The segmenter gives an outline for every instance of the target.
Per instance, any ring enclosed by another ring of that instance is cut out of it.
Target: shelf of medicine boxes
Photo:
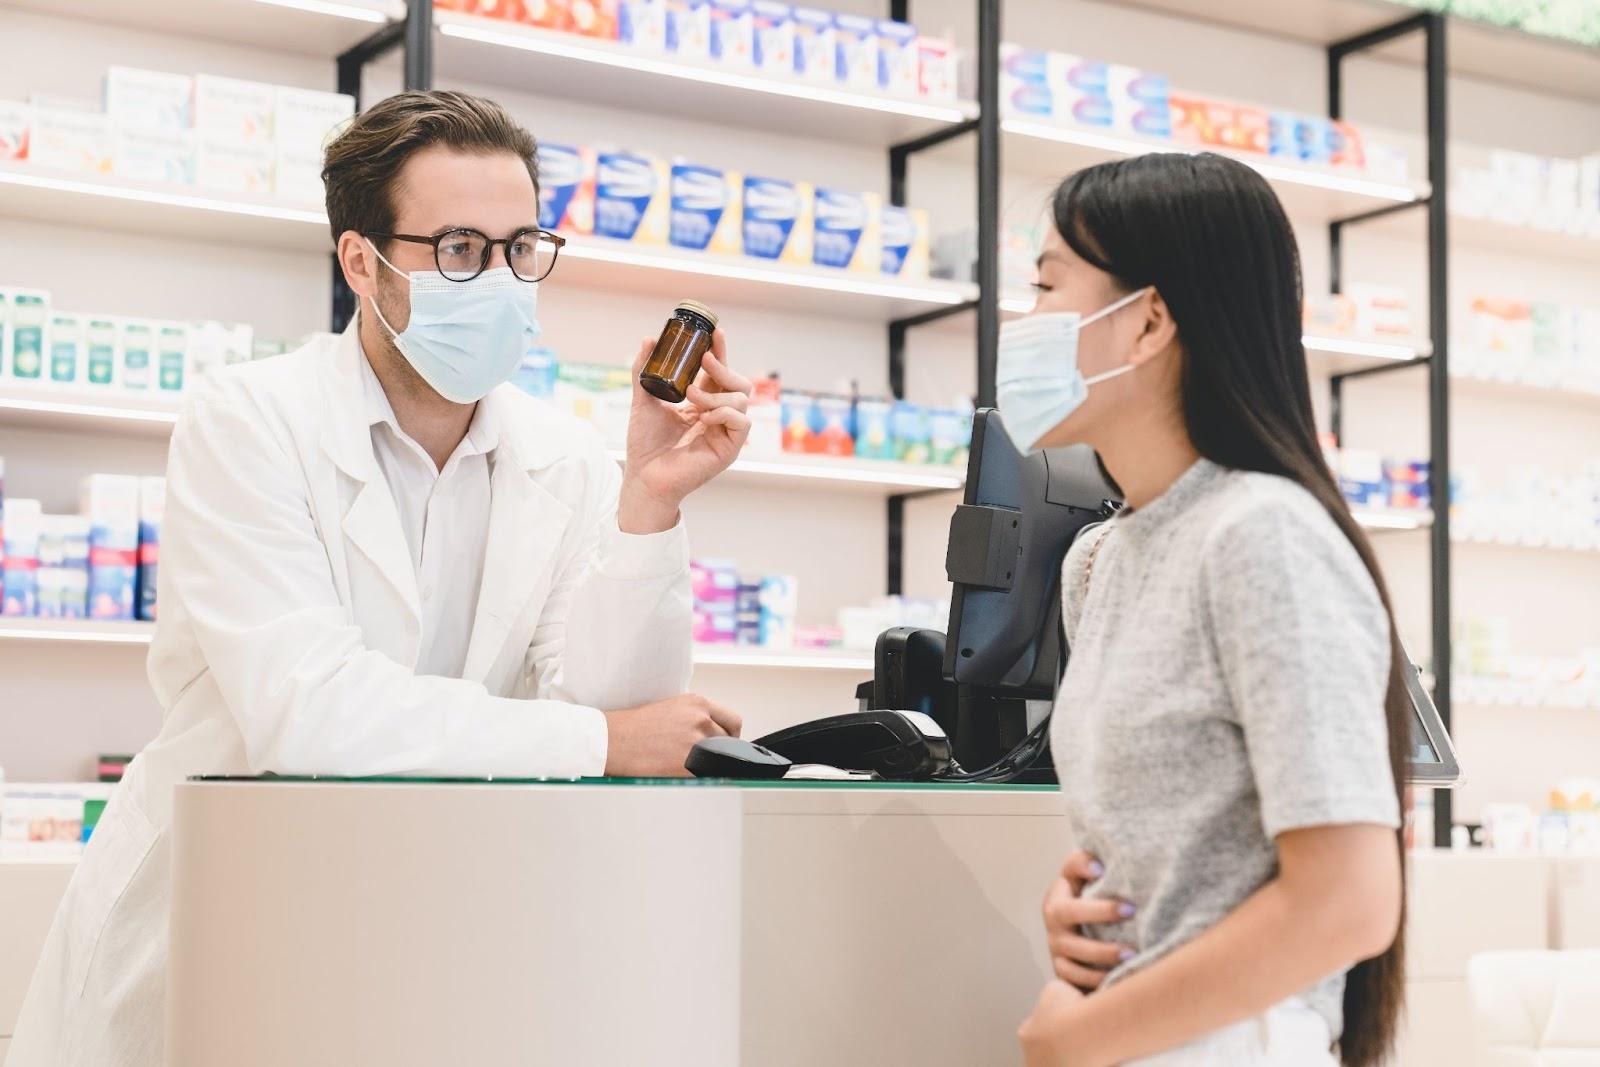
[[[533,94],[672,116],[687,116],[712,125],[768,130],[786,136],[806,136],[885,147],[976,117],[977,107],[971,102],[915,99],[817,83],[720,63],[647,52],[621,43],[543,29],[484,17],[440,10],[434,13],[438,38],[435,53],[435,81],[443,86],[461,83],[502,85]]]
[[[162,35],[213,40],[259,49],[332,59],[376,31],[383,23],[405,17],[405,0],[73,0],[70,4],[57,0],[0,0],[0,6],[87,22],[115,25]]]
[[[643,246],[598,237],[571,235],[548,286],[570,285],[681,298],[685,278],[693,278],[695,295],[708,303],[753,304],[793,311],[884,321],[975,299],[978,291],[973,285],[936,279],[906,280],[821,267],[768,265],[757,260],[657,246]],[[185,188],[133,182],[97,175],[68,173],[21,163],[0,163],[0,216],[161,236],[277,247],[316,253],[332,250],[326,215],[318,208],[247,195],[218,195]]]
[[[1002,166],[1008,174],[1060,177],[1097,163],[1151,153],[1195,151],[1172,140],[1086,128],[1041,117],[1009,116],[1002,119]],[[1370,177],[1358,170],[1305,164],[1218,149],[1206,149],[1239,160],[1269,180],[1291,217],[1329,219],[1395,204],[1414,202],[1426,198],[1430,188],[1426,180],[1393,181]],[[971,138],[957,138],[930,151],[948,158],[968,159],[975,148]]]
[[[696,666],[760,669],[872,671],[871,652],[830,649],[789,649],[717,645],[697,645],[693,654]],[[96,620],[72,620],[0,617],[0,643],[11,641],[47,641],[105,645],[149,645],[154,632],[154,624],[142,622],[116,622]]]
[[[1305,334],[1302,339],[1313,368],[1328,373],[1343,373],[1384,363],[1409,361],[1430,355],[1432,351],[1431,341],[1419,338],[1371,338],[1350,336]],[[1015,293],[1002,297],[1000,306],[1003,314],[1010,316],[1025,314],[1033,308],[1035,298],[1029,294]]]
[[[1449,215],[1449,246],[1452,252],[1475,251],[1508,252],[1529,258],[1570,260],[1600,266],[1600,230],[1571,230],[1477,216],[1452,209]],[[1394,239],[1425,240],[1426,212],[1413,210],[1371,220],[1346,232]]]
[[[1489,677],[1458,676],[1452,679],[1452,707],[1471,707],[1495,710],[1564,710],[1600,712],[1600,687],[1569,682],[1539,682]]]
[[[37,428],[158,437],[169,436],[179,416],[180,404],[166,398],[148,398],[120,391],[103,397],[87,391],[13,385],[0,390],[0,424]],[[762,484],[780,488],[816,488],[830,491],[887,494],[928,490],[955,490],[964,484],[964,472],[959,468],[828,456],[785,454],[746,457],[736,461],[723,478],[735,484]],[[614,450],[611,456],[620,462],[623,453]]]
[[[1450,539],[1456,544],[1539,551],[1571,552],[1600,554],[1600,526],[1578,534],[1567,529],[1547,534],[1513,533],[1473,523],[1471,517],[1453,516]],[[1363,527],[1373,532],[1390,531],[1421,530],[1432,526],[1432,512],[1426,509],[1393,509],[1352,507],[1352,514]]]
[[[1600,101],[1600,49],[1460,18],[1451,18],[1447,32],[1449,72],[1538,90],[1548,94]],[[1219,23],[1321,46],[1417,15],[1419,9],[1446,6],[1435,2],[1386,3],[1379,0],[1139,0],[1133,5],[1208,23]],[[1422,34],[1408,34],[1403,38],[1376,47],[1363,55],[1417,67],[1423,65]],[[1572,11],[1585,6],[1573,3]]]

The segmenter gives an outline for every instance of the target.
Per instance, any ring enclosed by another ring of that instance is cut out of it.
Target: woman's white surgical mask
[[[447,400],[460,404],[473,404],[510,379],[542,330],[536,318],[537,285],[519,280],[509,268],[493,268],[466,282],[454,282],[437,271],[402,272],[371,246],[386,267],[410,281],[410,315],[406,329],[396,333],[372,299],[373,310],[399,350],[426,383]]]
[[[1081,405],[1090,386],[1134,369],[1132,362],[1086,379],[1079,367],[1079,336],[1083,327],[1133,302],[1151,287],[1144,287],[1086,316],[1076,312],[1039,313],[1002,324],[997,353],[997,401],[1008,435],[1024,451],[1035,452],[1039,441]]]

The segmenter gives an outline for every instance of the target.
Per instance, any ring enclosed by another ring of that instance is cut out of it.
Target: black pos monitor
[[[1110,518],[1120,506],[1119,493],[1107,480],[1093,452],[1084,446],[1023,455],[1011,441],[996,410],[984,409],[976,413],[964,499],[952,518],[946,563],[947,576],[953,585],[950,621],[944,643],[943,681],[955,685],[954,748],[957,760],[968,769],[1009,763],[1012,777],[1053,781],[1047,747],[1048,717],[1039,703],[1029,715],[1029,702],[1051,701],[1068,656],[1060,619],[1060,569],[1067,550],[1084,529]],[[1445,787],[1458,781],[1459,769],[1451,741],[1414,665],[1406,663],[1405,677],[1414,710],[1409,781]]]

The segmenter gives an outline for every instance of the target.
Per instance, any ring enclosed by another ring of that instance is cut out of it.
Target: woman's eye
[[[1037,293],[1043,293],[1052,291],[1052,287],[1040,282],[1036,281],[1031,284],[1031,288]]]

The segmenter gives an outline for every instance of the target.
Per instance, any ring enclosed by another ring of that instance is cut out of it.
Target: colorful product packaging
[[[165,479],[160,477],[144,477],[139,479],[139,501],[137,618],[146,621],[156,622],[160,532],[164,513]]]
[[[97,111],[36,104],[33,111],[28,153],[29,162],[38,166],[85,173],[105,174],[111,171],[110,144],[110,125],[105,115]]]
[[[636,50],[652,52],[666,51],[667,29],[667,0],[622,0],[618,13],[618,39]]]
[[[1338,120],[1330,120],[1328,127],[1329,151],[1329,161],[1333,166],[1360,170],[1366,168],[1366,159],[1364,142],[1358,129],[1348,123]]]
[[[619,9],[618,0],[570,0],[570,23],[572,31],[582,36],[606,40],[617,40],[619,35]]]
[[[194,127],[203,140],[209,139],[214,143],[232,143],[242,146],[253,146],[271,152],[274,134],[274,120],[277,104],[277,87],[273,85],[205,74],[194,75]]]
[[[882,265],[882,223],[881,200],[876,194],[817,189],[813,261],[817,265],[861,273],[880,274]]]
[[[731,66],[752,68],[755,64],[755,25],[750,0],[711,0],[710,13],[710,53],[712,58]]]
[[[836,456],[849,456],[854,454],[854,440],[852,430],[853,415],[851,398],[847,396],[831,395],[819,395],[812,410],[812,433],[809,439],[807,452]]]
[[[708,60],[711,53],[711,11],[710,0],[666,0],[666,50],[688,60]]]
[[[777,377],[767,377],[754,380],[748,411],[751,422],[751,430],[745,446],[751,455],[775,455],[783,450],[781,387]]]
[[[1050,112],[1056,119],[1087,127],[1109,129],[1114,125],[1116,109],[1111,94],[1111,65],[1071,54],[1051,53],[1046,58]],[[1138,109],[1130,98],[1123,110],[1130,129]],[[1138,91],[1139,86],[1129,82],[1128,91]]]
[[[802,453],[816,451],[812,446],[814,411],[817,397],[813,394],[785,389],[781,394],[781,398],[784,451]]]
[[[671,173],[669,241],[673,246],[732,255],[740,252],[743,242],[741,207],[744,179],[738,172],[687,164],[677,164],[672,167]]]
[[[970,443],[973,414],[970,408],[961,407],[933,408],[929,413],[929,463],[956,466],[965,464]]]
[[[1000,81],[999,90],[1002,109],[1009,114],[1049,117],[1055,113],[1050,73],[1051,54],[1041,50],[1026,49],[1013,44],[1002,44],[1000,58]]]
[[[90,521],[89,617],[96,619],[129,620],[134,619],[140,508],[140,483],[137,477],[94,473],[83,482],[81,513]]]
[[[86,353],[85,322],[82,316],[64,313],[56,313],[51,316],[50,349],[47,365],[47,379],[52,386],[69,387],[75,386],[81,382],[86,372]]]
[[[117,321],[108,317],[91,316],[85,324],[85,365],[83,380],[86,385],[96,388],[110,388],[121,384],[119,375],[120,361],[117,354],[119,329]]]
[[[833,18],[836,35],[837,81],[851,88],[866,90],[879,89],[880,42],[876,20],[870,17],[836,13]]]
[[[1296,127],[1296,140],[1297,158],[1302,162],[1315,165],[1327,165],[1330,160],[1330,127],[1328,119],[1314,116],[1301,116]],[[1244,111],[1253,111],[1257,109],[1240,109]]]
[[[797,582],[793,576],[769,575],[761,578],[759,595],[760,615],[760,644],[765,647],[786,648],[793,646],[798,607]]]
[[[747,256],[789,264],[808,264],[812,261],[815,219],[815,189],[808,183],[748,176],[744,179],[741,209],[742,251]]]
[[[3,571],[3,599],[0,603],[0,614],[9,617],[34,617],[37,612],[39,553],[42,507],[38,500],[12,497],[4,501],[3,556],[0,567]]]
[[[190,75],[117,66],[111,66],[105,73],[103,87],[104,110],[113,127],[174,132],[190,131],[194,124],[195,79]]]
[[[543,399],[551,399],[554,394],[559,365],[553,350],[543,346],[536,346],[525,355],[511,380],[512,384],[531,396]]]
[[[575,234],[591,234],[594,230],[596,183],[596,155],[588,148],[545,143],[540,142],[537,152],[540,181],[540,213],[539,224],[543,229]]]
[[[178,395],[183,393],[187,384],[189,361],[189,328],[185,323],[167,322],[158,326],[157,354],[156,391],[164,395]]]
[[[1121,65],[1109,65],[1107,69],[1107,87],[1111,105],[1111,125],[1118,131],[1144,136],[1170,138],[1172,130],[1169,83],[1166,76]]]
[[[1389,490],[1385,480],[1383,460],[1379,453],[1368,450],[1346,448],[1341,451],[1339,459],[1339,477],[1341,490],[1346,499],[1356,506],[1373,507],[1383,507],[1388,504]]]
[[[29,158],[30,131],[32,124],[32,106],[23,102],[0,100],[0,160],[20,161]]]
[[[153,385],[153,372],[157,339],[157,327],[147,320],[133,319],[124,319],[119,321],[118,344],[118,365],[121,387],[125,390],[136,392],[149,392]]]
[[[896,447],[896,459],[906,463],[925,464],[930,461],[931,447],[931,426],[926,409],[919,405],[903,401],[896,401],[891,413],[891,428]]]
[[[858,458],[878,460],[892,460],[896,458],[895,446],[892,434],[891,419],[892,404],[888,400],[872,398],[859,398],[856,402],[855,420],[856,428],[854,453]]]
[[[503,17],[529,25],[564,32],[574,31],[573,12],[573,0],[480,0],[480,10],[485,3],[505,13]]]
[[[732,562],[713,559],[695,559],[690,562],[691,595],[695,606],[716,610],[734,611],[739,583],[737,569]]]
[[[795,50],[796,44],[794,10],[792,5],[774,0],[754,0],[751,6],[753,23],[754,65],[758,70],[783,76],[791,76],[796,70]]]
[[[8,323],[3,340],[4,350],[0,355],[0,361],[11,381],[37,383],[44,379],[50,315],[50,300],[48,292],[38,290],[10,289]]]
[[[192,131],[159,128],[147,129],[132,127],[113,126],[110,133],[111,170],[117,177],[133,181],[180,185],[194,185],[196,177],[196,141]]]
[[[667,242],[670,207],[670,169],[664,161],[651,156],[618,151],[603,151],[596,156],[595,235],[641,244],[659,245]]]
[[[885,205],[882,209],[882,244],[881,269],[884,274],[909,279],[920,279],[928,277],[930,237],[928,213],[924,210]]]
[[[919,90],[919,55],[918,38],[915,28],[907,23],[889,19],[880,19],[877,24],[879,73],[878,87],[892,94],[909,97],[917,97]]]
[[[9,347],[11,331],[11,295],[6,289],[0,289],[0,382],[10,378],[10,360]]]
[[[921,35],[917,40],[918,56],[918,91],[920,96],[931,101],[952,101],[957,99],[959,80],[959,54],[951,40]]]
[[[838,79],[838,35],[830,12],[810,7],[795,7],[793,16],[795,40],[794,53],[795,73],[806,80],[827,84],[835,83]]]
[[[737,622],[736,615],[730,608],[725,610],[714,610],[697,607],[693,609],[691,635],[694,642],[698,644],[714,645],[735,643],[737,636]]]

